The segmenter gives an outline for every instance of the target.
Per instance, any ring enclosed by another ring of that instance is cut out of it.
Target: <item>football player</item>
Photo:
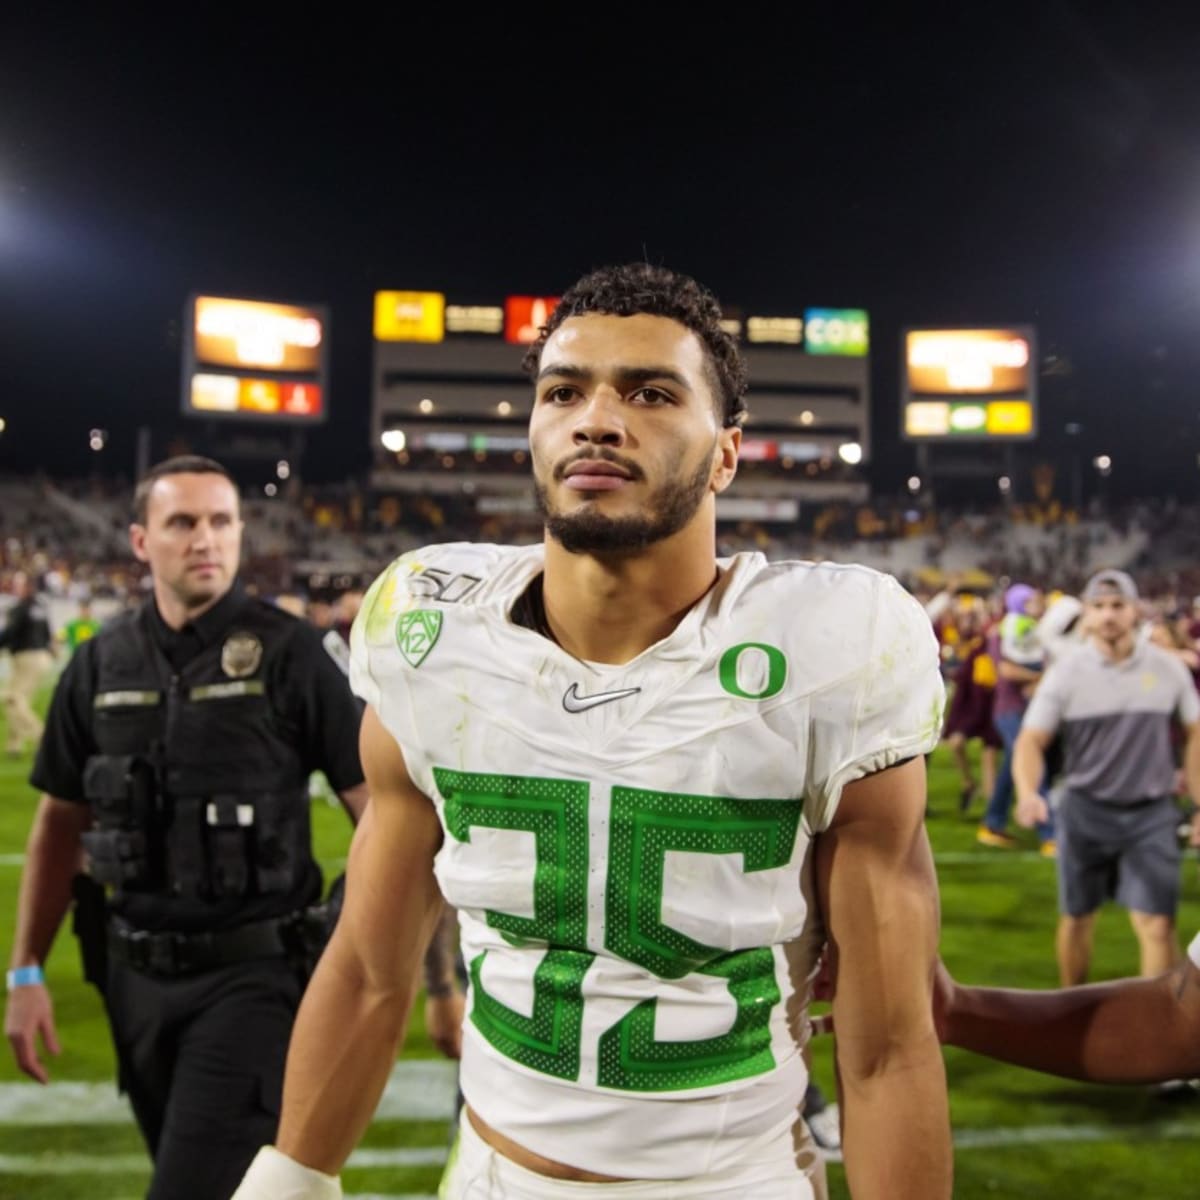
[[[930,1006],[938,928],[936,883],[924,827],[926,754],[939,740],[943,702],[937,646],[924,611],[892,578],[861,567],[715,557],[716,497],[734,480],[744,415],[745,370],[713,297],[690,278],[641,264],[597,271],[568,290],[526,360],[536,383],[529,442],[546,539],[534,547],[444,544],[402,556],[371,588],[352,633],[353,684],[368,704],[360,745],[373,800],[352,845],[344,913],[305,998],[290,1051],[279,1143],[260,1152],[235,1200],[314,1200],[341,1195],[336,1176],[371,1118],[400,1043],[424,947],[445,897],[457,910],[471,980],[460,1077],[466,1105],[441,1194],[453,1198],[604,1195],[809,1200],[820,1161],[801,1121],[808,997],[817,954],[827,938],[840,984],[835,1010],[845,1166],[856,1198],[949,1197],[952,1162],[945,1078]]]

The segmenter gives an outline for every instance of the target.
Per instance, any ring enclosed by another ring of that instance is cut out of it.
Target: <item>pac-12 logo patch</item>
[[[416,610],[399,615],[396,624],[396,636],[398,647],[406,659],[414,668],[419,667],[434,646],[441,632],[443,615],[440,611],[430,610]]]

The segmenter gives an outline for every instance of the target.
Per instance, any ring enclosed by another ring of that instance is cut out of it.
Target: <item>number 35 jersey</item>
[[[802,1058],[810,980],[824,937],[814,899],[811,843],[833,819],[844,784],[933,748],[940,734],[943,694],[936,642],[925,612],[891,577],[855,566],[767,561],[757,553],[721,561],[719,579],[666,638],[620,666],[580,662],[543,635],[513,622],[511,610],[543,568],[543,548],[447,544],[402,556],[373,584],[352,633],[352,683],[402,749],[411,777],[436,806],[446,835],[434,865],[443,894],[457,909],[471,984],[460,1081],[469,1103],[489,1125],[536,1153],[583,1169],[626,1177],[666,1178],[724,1169],[769,1133],[793,1124],[806,1082]]]

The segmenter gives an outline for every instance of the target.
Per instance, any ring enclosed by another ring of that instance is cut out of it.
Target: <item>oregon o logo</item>
[[[741,643],[724,652],[719,664],[719,679],[722,687],[730,694],[744,699],[761,700],[774,696],[782,690],[787,677],[787,663],[784,654],[776,647],[761,643]]]

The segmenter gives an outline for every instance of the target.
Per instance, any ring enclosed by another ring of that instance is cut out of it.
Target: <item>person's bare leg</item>
[[[1164,973],[1179,963],[1182,957],[1176,934],[1174,918],[1159,914],[1149,914],[1131,910],[1129,914],[1132,927],[1139,943],[1140,961],[1140,974],[1144,977],[1154,977]]]
[[[1061,986],[1073,986],[1086,982],[1092,952],[1095,912],[1081,916],[1060,915],[1056,934],[1056,952]]]
[[[947,740],[947,744],[951,751],[960,774],[962,786],[966,787],[971,786],[974,782],[965,736],[961,733],[953,733]]]

